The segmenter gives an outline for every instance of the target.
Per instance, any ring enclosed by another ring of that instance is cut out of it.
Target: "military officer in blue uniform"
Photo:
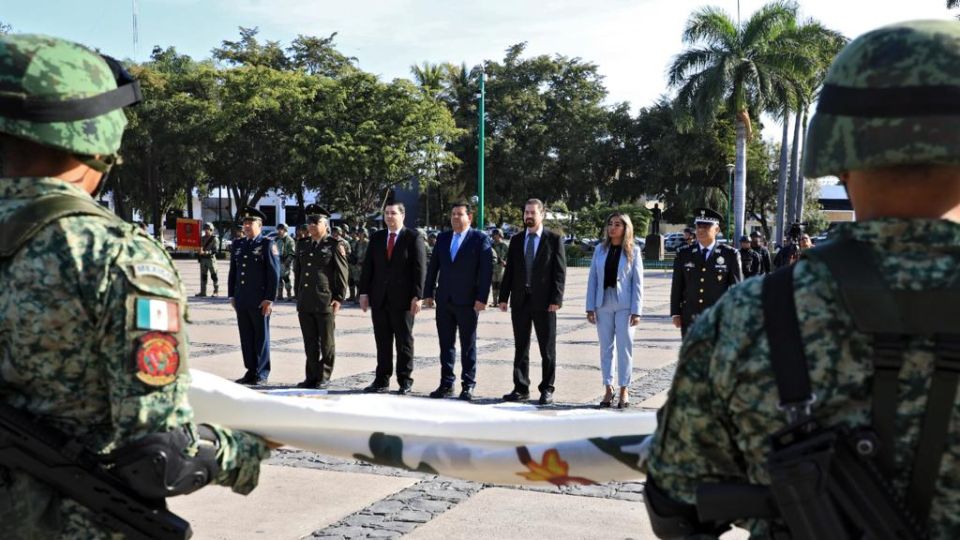
[[[272,240],[261,234],[264,214],[255,208],[246,208],[241,213],[243,236],[232,243],[228,285],[228,295],[237,315],[245,373],[237,382],[243,384],[266,384],[270,372],[269,319],[276,296],[280,272],[279,251]]]
[[[716,303],[727,289],[743,280],[740,253],[733,247],[717,242],[721,214],[708,208],[697,208],[694,217],[696,240],[693,244],[679,248],[674,262],[671,295],[671,314],[674,325],[681,329],[681,333],[685,336],[687,330],[704,310]]]

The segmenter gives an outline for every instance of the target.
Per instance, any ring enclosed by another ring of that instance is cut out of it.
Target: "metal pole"
[[[726,217],[727,230],[726,234],[728,242],[732,242],[732,228],[733,230],[732,215],[733,198],[734,188],[734,179],[733,175],[735,167],[735,164],[727,164],[726,167],[728,171],[729,184],[730,188],[728,195],[727,218]]]
[[[477,188],[478,194],[478,229],[482,231],[485,227],[484,202],[485,197],[484,172],[485,144],[485,90],[484,73],[481,69],[479,76],[479,88],[480,92],[479,101],[478,126],[478,184]]]

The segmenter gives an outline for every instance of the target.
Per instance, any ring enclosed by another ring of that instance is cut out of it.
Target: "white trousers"
[[[630,384],[632,369],[632,345],[636,327],[630,327],[630,308],[620,309],[615,288],[609,287],[604,290],[603,303],[596,309],[597,328],[600,346],[601,373],[604,385],[613,385],[612,367],[615,347],[617,354],[617,363],[618,385],[622,387]]]

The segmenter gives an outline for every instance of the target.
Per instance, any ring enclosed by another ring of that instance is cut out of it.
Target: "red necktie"
[[[390,232],[387,247],[387,257],[389,261],[392,257],[392,253],[395,243],[396,233]]]

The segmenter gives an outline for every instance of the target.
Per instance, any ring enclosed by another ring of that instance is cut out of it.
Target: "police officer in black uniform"
[[[742,269],[744,279],[761,274],[762,263],[760,254],[752,247],[750,238],[744,235],[740,237],[740,253]]]
[[[763,234],[760,232],[755,230],[750,234],[751,246],[754,251],[759,254],[761,260],[760,275],[765,275],[770,273],[773,267],[772,258],[769,251],[765,245]]]
[[[737,249],[716,242],[721,215],[715,211],[707,208],[700,208],[695,211],[696,242],[692,245],[678,249],[674,264],[671,294],[671,314],[674,325],[685,335],[687,330],[699,314],[718,301],[727,288],[743,280],[740,255]]]
[[[269,343],[269,319],[276,296],[280,270],[279,252],[272,240],[261,234],[262,226],[265,215],[255,208],[246,208],[241,213],[243,236],[233,241],[231,248],[231,256],[228,283],[228,295],[237,314],[243,359],[246,372],[237,382],[243,384],[266,384],[271,369]]]
[[[301,388],[324,388],[328,385],[335,362],[335,316],[346,296],[348,289],[348,277],[347,256],[343,243],[328,233],[330,213],[319,205],[311,204],[305,208],[309,236],[298,241],[294,266],[297,288],[296,295],[298,315],[306,353],[305,380],[296,385]]]

